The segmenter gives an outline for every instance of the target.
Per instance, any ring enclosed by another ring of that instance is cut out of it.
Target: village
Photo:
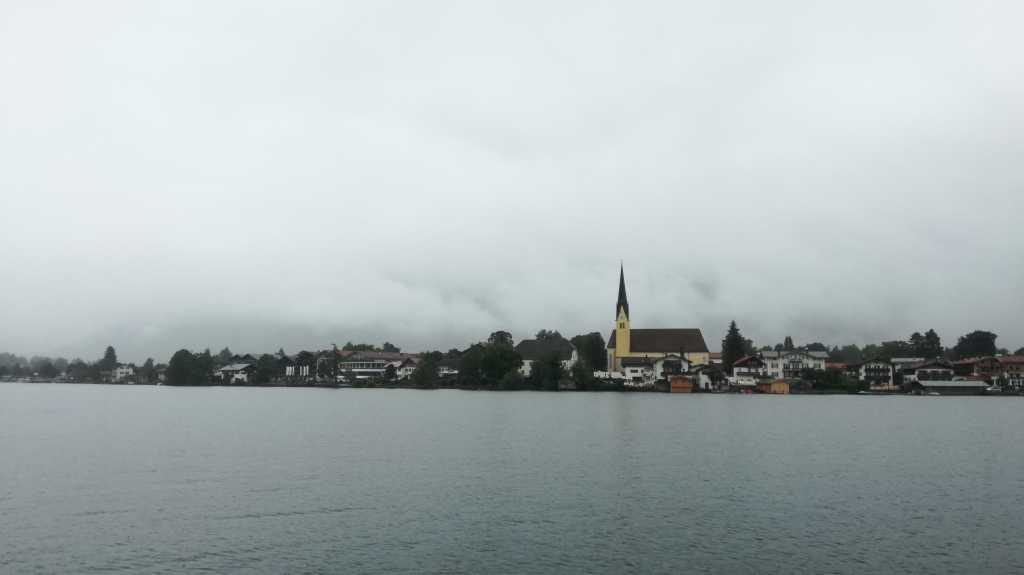
[[[508,331],[495,331],[483,342],[445,352],[408,353],[387,342],[380,346],[349,343],[324,350],[255,355],[235,354],[226,348],[217,354],[178,350],[166,365],[149,360],[141,366],[117,361],[114,347],[108,347],[102,359],[92,363],[40,360],[0,363],[0,381],[177,385],[260,385],[338,387],[388,387],[574,391],[638,391],[680,393],[729,393],[786,395],[804,393],[908,394],[927,395],[1020,395],[1024,390],[1024,349],[1013,353],[995,348],[995,334],[978,330],[961,338],[956,348],[944,349],[935,331],[912,335],[907,342],[898,341],[852,350],[815,344],[796,346],[788,336],[785,343],[754,349],[733,321],[719,351],[710,352],[700,328],[634,328],[631,324],[624,272],[621,266],[614,327],[607,339],[596,332],[565,338],[558,331],[540,330],[535,337],[515,342]]]

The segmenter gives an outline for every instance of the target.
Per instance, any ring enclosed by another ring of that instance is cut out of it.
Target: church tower
[[[619,360],[623,357],[628,356],[630,351],[630,330],[629,309],[624,280],[624,271],[620,263],[620,279],[617,304],[616,305],[615,354],[615,368],[619,369],[621,365]]]

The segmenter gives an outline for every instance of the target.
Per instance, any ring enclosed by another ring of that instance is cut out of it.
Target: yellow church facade
[[[684,358],[693,365],[709,364],[710,355],[700,329],[693,328],[643,329],[631,329],[629,314],[629,307],[624,280],[624,271],[620,266],[620,278],[618,299],[616,305],[616,325],[607,342],[608,364],[609,371],[623,372],[623,360],[628,358],[645,359],[652,361],[672,356]]]

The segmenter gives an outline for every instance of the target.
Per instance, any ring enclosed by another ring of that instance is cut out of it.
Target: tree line
[[[814,351],[827,353],[830,361],[849,364],[872,360],[889,360],[895,357],[919,357],[927,359],[942,358],[953,361],[964,358],[1003,355],[1010,355],[1009,349],[997,347],[997,334],[983,330],[976,330],[960,336],[953,347],[945,348],[937,332],[933,329],[913,333],[905,340],[884,341],[877,344],[868,344],[862,347],[855,344],[829,347],[819,341],[797,346],[789,335],[785,337],[784,341],[773,346],[767,345],[757,348],[750,339],[743,337],[735,321],[732,321],[722,342],[722,364],[727,373],[731,373],[733,364],[744,356],[766,351]],[[1015,351],[1014,355],[1024,354],[1024,347]]]

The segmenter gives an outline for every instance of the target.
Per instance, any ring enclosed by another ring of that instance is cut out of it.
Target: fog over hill
[[[879,342],[934,327],[948,346],[971,329],[991,330],[1009,350],[1024,346],[1024,79],[1020,63],[1024,3],[866,1],[840,6],[809,2],[452,2],[399,4],[230,1],[217,3],[29,2],[0,3],[0,158],[0,351],[96,358],[112,343],[124,360],[165,359],[179,347],[263,351],[323,347],[347,341],[391,341],[408,350],[462,347],[502,328],[521,338],[547,327],[568,334],[611,330],[620,259],[624,261],[634,327],[700,327],[714,349],[732,318],[758,346],[792,338],[833,344]]]

